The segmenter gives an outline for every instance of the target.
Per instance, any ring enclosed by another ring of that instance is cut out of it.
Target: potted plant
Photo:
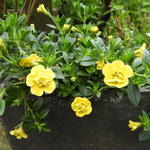
[[[136,43],[127,39],[123,39],[109,35],[103,35],[98,26],[87,21],[93,14],[96,8],[91,6],[93,10],[90,15],[90,8],[78,2],[74,2],[73,5],[74,10],[78,9],[79,24],[72,24],[71,18],[52,16],[42,3],[37,9],[37,13],[43,13],[52,19],[55,25],[48,25],[55,30],[48,33],[40,33],[35,30],[34,25],[26,26],[23,24],[24,16],[19,16],[10,14],[5,20],[1,20],[0,25],[0,74],[1,78],[0,101],[0,116],[4,113],[5,106],[21,106],[17,109],[7,114],[13,117],[13,113],[18,114],[16,118],[21,115],[20,123],[10,130],[10,134],[15,136],[19,139],[31,137],[27,134],[33,129],[37,129],[40,131],[50,131],[44,120],[49,111],[50,125],[53,131],[52,134],[48,133],[52,142],[45,138],[46,143],[51,143],[53,149],[58,149],[57,145],[61,146],[65,149],[84,149],[93,148],[97,149],[101,147],[105,148],[107,141],[111,142],[111,146],[115,143],[111,136],[115,137],[119,135],[131,140],[133,135],[126,135],[129,131],[127,125],[133,131],[139,128],[143,130],[140,134],[140,140],[147,139],[150,137],[149,129],[150,123],[149,114],[145,112],[150,108],[145,106],[145,102],[147,98],[146,94],[141,95],[142,89],[149,89],[150,77],[150,68],[149,64],[150,54],[145,42],[141,46],[137,46]],[[95,139],[98,143],[98,140],[103,142],[95,148],[94,143]],[[118,138],[115,144],[120,143],[116,148],[121,149],[121,142]],[[126,132],[124,137],[120,132],[124,127]],[[56,142],[53,138],[53,133],[57,135]],[[8,119],[7,124],[15,120]],[[118,132],[112,130],[118,126]],[[64,129],[66,134],[62,136],[58,134],[62,134]],[[65,144],[73,141],[70,146]],[[80,136],[86,140],[79,139]],[[130,111],[126,115],[125,111]],[[132,143],[137,143],[134,139]],[[29,144],[29,148],[34,147]],[[84,15],[89,12],[88,16]],[[138,144],[139,147],[144,145]],[[55,125],[58,132],[55,130]],[[79,146],[76,145],[79,141]],[[24,145],[21,149],[25,148]],[[22,115],[22,109],[24,112]],[[46,147],[40,147],[46,149]]]

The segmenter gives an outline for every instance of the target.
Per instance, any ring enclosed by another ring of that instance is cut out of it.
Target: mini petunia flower
[[[141,59],[142,58],[144,49],[146,49],[146,44],[144,43],[140,48],[134,51],[134,53],[136,57]]]
[[[74,82],[76,81],[76,77],[71,77],[70,80]]]
[[[84,115],[88,115],[92,112],[92,108],[91,103],[87,98],[76,97],[72,103],[71,102],[71,107],[73,110],[74,112],[75,110],[76,116],[81,117],[86,116]]]
[[[113,86],[119,88],[121,88],[127,86],[129,82],[128,78],[129,78],[133,76],[133,72],[132,68],[128,65],[124,65],[124,62],[120,61],[122,60],[117,60],[115,61],[114,61],[110,64],[105,64],[105,65],[102,70],[102,74],[103,73],[105,77],[104,76],[104,81],[106,85]]]
[[[44,13],[46,15],[50,14],[49,13],[46,9],[44,5],[45,4],[40,4],[38,8],[37,7],[37,12]]]
[[[44,66],[40,65],[36,65],[38,66],[34,66],[31,70],[31,73],[28,74],[26,78],[26,82],[27,86],[29,86],[31,89],[31,93],[34,95],[38,96],[42,96],[45,91],[47,93],[50,94],[55,90],[56,86],[56,85],[53,79],[55,78],[55,75],[53,71],[49,68],[45,69]]]
[[[146,33],[147,36],[150,37],[150,33]]]
[[[98,26],[92,26],[90,29],[91,32],[95,33],[99,31],[99,30]]]
[[[36,55],[38,54],[31,54],[30,56],[26,58],[22,58],[19,63],[20,66],[27,67],[29,67],[39,64],[37,63],[42,61],[42,58],[38,56]]]
[[[7,55],[7,49],[5,44],[2,38],[0,38],[0,55]]]
[[[102,70],[105,64],[105,62],[103,61],[98,61],[96,62],[97,66],[96,69],[98,70]]]
[[[109,40],[113,39],[113,37],[114,36],[110,35],[107,37]]]
[[[3,40],[4,39],[0,38],[0,52],[1,50],[1,49],[5,49],[5,45]]]
[[[23,139],[21,138],[27,139],[28,137],[28,136],[24,131],[21,125],[20,127],[11,131],[10,130],[10,135],[15,136],[16,136],[17,139]]]
[[[70,24],[65,24],[64,23],[63,28],[65,31],[70,29],[71,24],[70,26]]]
[[[140,122],[136,122],[129,120],[129,122],[128,127],[131,128],[131,131],[134,131],[142,125],[142,123]]]
[[[79,30],[74,26],[70,27],[72,26],[69,24],[64,24],[63,26],[63,30],[66,31],[70,29],[71,27],[71,31],[76,32]]]

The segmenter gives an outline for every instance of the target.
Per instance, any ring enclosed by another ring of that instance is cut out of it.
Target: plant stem
[[[20,56],[23,55],[25,56],[26,54],[21,48],[19,44],[19,41],[15,42],[17,43],[18,48],[20,52]]]
[[[134,75],[141,77],[148,78],[150,77],[150,75],[142,74],[141,74],[134,72]]]
[[[50,11],[48,11],[49,13],[46,15],[55,23],[56,27],[61,34],[62,32],[62,31],[59,25],[55,19],[51,14]]]
[[[104,90],[108,88],[109,88],[109,86],[105,86],[101,88],[100,87],[100,91]]]
[[[0,57],[1,58],[7,62],[11,64],[13,63],[8,59],[2,55]]]
[[[32,109],[30,107],[26,99],[24,97],[24,103],[27,107],[27,108],[29,111],[33,119],[36,126],[38,127],[38,123]]]

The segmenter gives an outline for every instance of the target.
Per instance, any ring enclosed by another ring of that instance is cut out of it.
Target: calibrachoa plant
[[[76,117],[83,117],[92,113],[92,102],[96,96],[100,98],[103,92],[112,89],[119,93],[128,95],[129,99],[133,105],[137,106],[139,103],[141,98],[140,89],[150,87],[150,53],[145,44],[141,45],[137,45],[135,41],[131,44],[129,40],[123,40],[120,38],[110,35],[103,36],[103,33],[96,24],[89,23],[82,15],[80,16],[81,22],[78,24],[73,24],[73,20],[64,17],[54,16],[45,8],[41,3],[37,9],[37,13],[43,13],[52,19],[55,25],[48,25],[54,29],[48,33],[40,33],[35,30],[34,25],[26,26],[23,25],[24,17],[10,14],[5,19],[0,21],[0,80],[1,84],[0,91],[0,115],[4,114],[5,107],[6,105],[13,106],[18,106],[23,105],[25,112],[21,119],[20,123],[9,133],[15,136],[19,139],[28,137],[27,133],[31,130],[35,128],[41,131],[49,131],[48,126],[42,120],[47,116],[49,109],[42,107],[45,95],[48,96],[52,93],[61,97],[70,97],[71,102],[70,107],[75,113]],[[143,116],[139,116],[139,122],[130,121],[128,126],[133,131],[140,127],[147,133],[150,133],[150,121],[149,114],[143,112]]]

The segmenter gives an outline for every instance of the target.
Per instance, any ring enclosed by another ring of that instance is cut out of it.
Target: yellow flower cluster
[[[38,56],[36,55],[38,54],[31,54],[30,56],[26,58],[22,58],[19,63],[20,66],[29,67],[39,64],[37,63],[43,61],[41,60],[43,59]]]
[[[31,89],[31,93],[34,95],[38,96],[42,96],[44,92],[48,93],[49,94],[53,92],[55,90],[56,86],[56,85],[53,79],[55,78],[55,75],[53,71],[49,68],[45,69],[44,66],[40,65],[36,65],[38,66],[34,66],[31,70],[31,73],[28,74],[26,78],[26,82],[27,86],[29,86]]]
[[[72,110],[76,112],[76,116],[81,117],[86,116],[84,115],[89,115],[92,111],[91,102],[86,98],[76,97],[72,103],[71,104],[71,108],[74,109]]]
[[[104,80],[105,84],[110,86],[114,86],[118,88],[121,88],[127,86],[129,81],[128,82],[128,78],[132,77],[133,76],[133,72],[132,68],[128,65],[124,65],[124,64],[121,60],[117,60],[115,61],[114,61],[110,64],[105,64],[105,65],[102,70],[102,74],[103,73],[105,77]]]
[[[142,123],[140,122],[134,122],[130,120],[129,121],[128,127],[131,128],[131,131],[134,131],[142,125]]]
[[[40,4],[38,8],[37,7],[37,12],[44,13],[46,15],[50,14],[49,13],[46,9],[44,5],[45,4]]]
[[[134,51],[134,53],[136,57],[141,59],[143,55],[143,51],[146,47],[146,46],[145,42],[140,48]]]
[[[98,61],[96,62],[97,66],[96,69],[101,70],[102,70],[105,64],[105,62],[103,61]]]
[[[27,139],[28,137],[28,136],[24,131],[21,125],[20,127],[11,131],[10,132],[11,135],[16,136],[17,139],[23,139],[21,138]]]
[[[91,32],[95,33],[99,31],[99,30],[98,26],[92,26],[90,29]]]

